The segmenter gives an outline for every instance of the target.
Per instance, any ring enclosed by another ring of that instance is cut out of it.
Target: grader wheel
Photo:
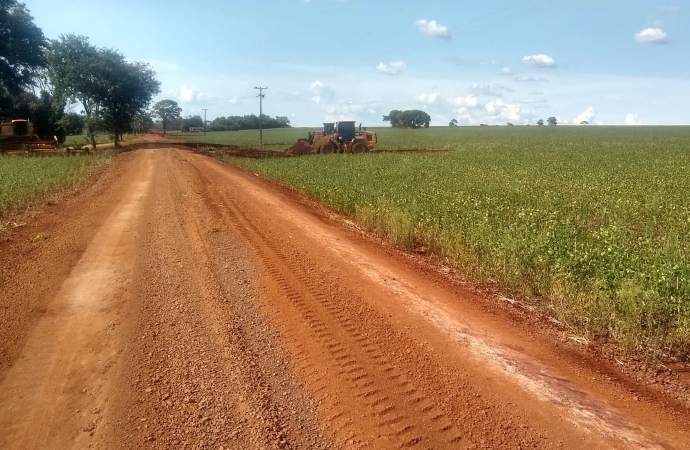
[[[365,144],[361,142],[357,142],[352,145],[351,149],[352,153],[363,153],[367,151],[368,151],[366,144]]]
[[[337,152],[337,148],[334,144],[330,143],[326,143],[328,144],[323,145],[321,149],[321,153],[324,154],[328,154],[335,153]]]

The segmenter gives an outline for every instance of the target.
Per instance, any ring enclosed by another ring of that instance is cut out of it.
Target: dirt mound
[[[308,154],[312,152],[311,146],[307,140],[300,139],[300,140],[286,151],[286,154],[290,156],[298,156]]]

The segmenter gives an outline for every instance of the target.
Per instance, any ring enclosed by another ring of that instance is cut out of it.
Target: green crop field
[[[182,142],[187,142],[217,144],[224,144],[240,146],[246,148],[259,148],[259,130],[243,130],[241,131],[220,132],[196,133],[167,133],[169,138]],[[308,132],[312,128],[286,128],[284,129],[272,129],[263,131],[263,148],[269,150],[282,150],[291,146],[300,138],[306,138]]]
[[[35,157],[13,156],[0,156],[0,218],[28,204],[58,190],[68,187],[80,182],[93,175],[98,166],[108,162],[113,157],[109,151],[92,155]]]
[[[387,151],[412,148],[421,149],[455,149],[467,133],[475,133],[479,128],[459,128],[434,128],[414,130],[408,130],[385,128],[368,128],[368,130],[377,132],[380,143],[378,150]],[[168,137],[181,142],[237,145],[246,148],[259,148],[259,130],[244,130],[242,131],[221,132],[195,133],[170,133]],[[264,149],[277,151],[289,148],[300,138],[306,138],[309,131],[316,131],[316,128],[301,128],[271,129],[263,131],[263,137]],[[487,129],[482,128],[480,131],[487,133],[496,133],[504,130],[511,131],[506,128],[501,129],[497,128]]]
[[[356,155],[319,155],[261,160],[231,159],[226,161],[275,178],[351,217],[405,249],[432,254],[476,281],[497,283],[507,295],[516,295],[566,324],[575,333],[615,339],[632,355],[690,357],[690,127],[480,127],[413,130],[378,129],[382,150],[443,149],[447,152],[380,152]],[[248,145],[254,137],[253,132],[209,133],[206,139]],[[307,129],[268,131],[264,138],[286,145]]]

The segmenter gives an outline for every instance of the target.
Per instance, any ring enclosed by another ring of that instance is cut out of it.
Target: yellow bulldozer
[[[292,147],[284,152],[289,156],[298,156],[308,154],[353,153],[361,153],[368,152],[378,146],[377,136],[375,132],[366,131],[366,127],[363,131],[360,126],[358,130],[354,121],[342,121],[340,122],[323,124],[323,129],[315,132],[309,132],[307,139],[301,139]]]
[[[27,151],[56,150],[58,142],[56,138],[49,140],[41,140],[34,130],[34,126],[29,120],[21,119],[15,119],[13,120],[6,120],[1,122],[0,141],[0,152],[4,153],[10,151]]]

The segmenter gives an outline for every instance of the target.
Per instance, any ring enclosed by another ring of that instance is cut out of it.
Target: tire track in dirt
[[[341,284],[342,262],[315,254],[322,246],[344,260],[360,264],[363,256],[342,251],[349,243],[316,228],[321,226],[294,218],[295,213],[274,198],[270,199],[232,170],[198,155],[193,161],[204,186],[204,197],[220,222],[230,225],[249,240],[267,275],[264,281],[264,307],[283,335],[284,346],[291,349],[295,369],[321,403],[321,416],[330,435],[342,446],[369,446],[383,448],[427,443],[432,448],[460,448],[473,445],[494,447],[512,444],[535,448],[554,448],[565,445],[569,448],[662,448],[668,445],[661,436],[654,437],[609,406],[581,390],[565,378],[519,354],[482,339],[482,332],[474,332],[443,315],[444,311],[410,293],[384,266],[373,267],[356,266],[371,280],[389,294],[378,292],[372,298],[400,296],[400,305],[446,334],[458,349],[470,353],[458,360],[458,350],[435,352],[453,356],[454,361],[440,360],[423,341],[432,337],[428,334],[420,341],[406,331],[420,322],[396,323],[403,314],[394,319],[381,315],[382,309],[360,294],[365,282],[352,276],[353,270],[342,278],[355,281],[355,291]],[[515,374],[524,377],[521,390],[505,385],[506,381],[472,383],[472,378],[489,376],[509,379],[516,384]],[[498,366],[488,366],[488,375],[481,374],[481,365],[496,359]],[[474,367],[457,370],[463,359]],[[496,394],[491,393],[491,384],[502,386]],[[443,422],[437,428],[428,428],[433,421]],[[549,392],[543,389],[553,385],[558,389]],[[286,214],[281,222],[276,213]],[[536,399],[524,401],[536,393]]]
[[[158,162],[147,223],[147,229],[140,255],[140,290],[130,326],[132,330],[145,330],[143,339],[129,345],[126,352],[125,384],[130,385],[117,402],[113,423],[116,429],[123,430],[120,445],[124,448],[136,448],[143,443],[152,448],[330,448],[316,424],[314,406],[301,390],[301,386],[290,376],[280,350],[254,301],[257,274],[251,256],[236,237],[209,227],[184,167],[184,160],[173,156],[169,150],[158,150]]]
[[[404,342],[396,352],[380,345],[380,334],[402,342],[407,340],[385,324],[385,320],[366,307],[366,302],[356,299],[359,310],[354,310],[346,300],[354,295],[346,290],[335,291],[316,281],[326,279],[332,274],[316,271],[288,254],[279,242],[275,242],[269,230],[261,230],[234,202],[236,196],[219,187],[220,183],[210,180],[204,171],[197,167],[197,176],[205,186],[203,198],[221,223],[228,223],[262,245],[254,248],[268,275],[264,282],[271,298],[280,297],[288,303],[281,303],[272,315],[289,342],[297,346],[294,363],[302,376],[313,386],[312,390],[324,409],[322,416],[336,443],[345,447],[378,448],[465,448],[473,445],[469,437],[473,432],[460,431],[455,423],[439,406],[439,399],[431,399],[408,379],[396,356],[410,352],[410,342]],[[497,428],[495,442],[501,442],[505,433]],[[524,436],[524,443],[536,443],[540,438]],[[518,436],[530,433],[515,431]]]
[[[151,154],[147,153],[140,165],[136,179],[119,204],[97,232],[94,238],[49,305],[43,317],[31,331],[20,357],[6,373],[0,388],[0,448],[33,449],[53,448],[58,449],[80,446],[83,432],[94,432],[99,421],[100,407],[110,391],[109,371],[114,363],[118,343],[111,331],[119,319],[115,306],[127,296],[124,291],[129,272],[125,261],[131,256],[134,240],[130,232],[141,212],[141,205],[147,193],[152,166],[150,159]]]

